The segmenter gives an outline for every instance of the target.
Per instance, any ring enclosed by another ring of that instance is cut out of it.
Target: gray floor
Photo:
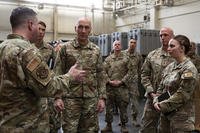
[[[129,133],[138,133],[138,132],[140,128],[139,127],[135,127],[130,123],[132,123],[131,120],[131,112],[130,105],[127,110],[128,110],[129,120],[129,122],[127,124],[128,130],[129,128]],[[120,126],[118,125],[119,121],[119,115],[114,115],[114,120],[112,124],[113,132],[114,133],[121,133],[120,130]],[[99,123],[100,129],[103,129],[106,125],[105,120],[104,122],[105,118],[105,112],[101,113],[99,115]],[[139,101],[140,105],[140,110],[139,119],[140,121],[141,117],[142,114],[145,101],[144,99],[140,99]],[[98,132],[100,133],[100,131]]]

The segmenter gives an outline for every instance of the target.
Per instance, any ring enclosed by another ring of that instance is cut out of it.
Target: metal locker
[[[95,44],[98,45],[98,43],[99,37],[97,36],[89,36],[89,40]]]
[[[160,47],[160,43],[159,32],[158,30],[142,29],[131,29],[128,33],[128,41],[132,38],[136,39],[137,41],[136,51],[143,55],[146,55],[151,51],[159,47]]]
[[[110,39],[111,35],[107,34],[103,34],[99,36],[99,43],[98,43],[100,46],[100,48],[102,56],[108,56],[110,54],[111,48],[111,40],[110,42],[111,37]]]

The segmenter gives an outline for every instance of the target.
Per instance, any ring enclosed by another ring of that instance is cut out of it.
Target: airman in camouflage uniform
[[[132,65],[132,79],[128,86],[129,86],[130,104],[131,102],[132,112],[132,117],[133,125],[136,126],[140,126],[138,122],[137,123],[137,118],[139,111],[139,102],[138,104],[139,93],[138,86],[140,82],[141,78],[141,69],[143,61],[143,59],[141,55],[135,50],[136,48],[136,43],[137,43],[135,39],[130,39],[129,43],[129,47],[125,52],[128,57],[130,62]]]
[[[186,58],[186,55],[189,50],[190,44],[190,43],[189,39],[185,36],[181,35],[177,35],[169,42],[169,46],[168,48],[169,54],[176,60],[170,64],[165,68],[160,85],[157,91],[157,94],[161,94],[166,92],[168,93],[170,97],[164,100],[158,101],[158,97],[154,99],[154,106],[157,111],[161,112],[161,120],[160,118],[161,123],[166,123],[164,124],[168,127],[168,131],[162,129],[162,126],[159,132],[164,133],[179,133],[190,132],[194,130],[195,117],[194,112],[194,99],[193,95],[198,79],[198,73],[196,68],[189,58]]]
[[[83,70],[77,70],[74,65],[67,74],[62,75],[58,76],[54,76],[54,74],[48,67],[44,61],[42,61],[42,58],[36,47],[32,43],[36,42],[38,35],[38,23],[36,15],[37,15],[33,10],[25,7],[18,7],[13,10],[10,19],[13,34],[8,35],[8,39],[3,42],[0,46],[0,133],[48,133],[50,128],[43,125],[40,125],[40,121],[43,120],[44,114],[40,112],[40,107],[39,103],[41,97],[44,97],[60,95],[62,94],[63,89],[69,89],[69,82],[76,80],[80,82],[85,74]],[[57,102],[59,109],[63,109],[63,102]]]
[[[65,105],[65,109],[63,113],[64,122],[63,127],[64,132],[69,133],[93,133],[98,132],[99,128],[98,123],[98,112],[102,112],[105,106],[104,99],[106,98],[105,85],[103,77],[103,68],[102,59],[99,47],[94,44],[88,40],[88,36],[91,30],[91,22],[86,18],[80,18],[77,23],[75,27],[75,31],[77,32],[77,37],[73,40],[63,44],[58,54],[55,69],[57,74],[61,74],[66,73],[71,66],[76,62],[79,66],[79,68],[86,71],[87,75],[82,83],[76,82],[71,82],[70,86],[70,90],[64,93],[63,98]]]
[[[53,47],[51,45],[44,41],[44,38],[46,29],[46,25],[43,21],[39,21],[38,23],[39,31],[39,36],[37,42],[36,41],[35,45],[39,50],[39,51],[42,56],[43,61],[45,61],[51,70],[52,69],[54,68],[54,64],[56,56],[56,52],[55,52]],[[58,130],[60,119],[56,119],[56,116],[59,116],[58,112],[54,109],[53,105],[54,103],[54,99],[52,98],[48,98],[48,101],[46,97],[42,97],[44,98],[41,98],[41,111],[45,113],[46,115],[46,119],[42,122],[44,126],[46,124],[48,127],[50,122],[50,129],[52,133],[56,132]],[[50,120],[49,118],[50,116]]]
[[[38,22],[39,28],[39,37],[37,41],[37,43],[35,43],[35,45],[39,50],[42,56],[44,61],[48,64],[49,68],[52,69],[54,68],[54,63],[56,56],[56,52],[55,52],[53,47],[49,44],[43,40],[43,39],[45,35],[46,28],[46,24],[42,21],[40,21]]]
[[[199,105],[200,99],[200,81],[199,81],[197,86],[196,87],[194,94],[195,108],[195,128],[196,130],[200,130],[200,109],[199,111],[200,103]],[[195,42],[190,42],[191,46],[191,48],[187,55],[188,55],[195,66],[196,67],[199,74],[200,77],[200,57],[198,54],[197,56],[196,50],[196,46]]]
[[[153,108],[152,103],[153,97],[157,96],[155,95],[158,88],[158,86],[161,80],[161,74],[163,70],[167,65],[173,61],[173,58],[167,53],[168,43],[173,36],[173,31],[169,28],[162,28],[160,31],[160,38],[162,45],[162,47],[154,50],[155,51],[150,52],[146,58],[143,64],[141,72],[141,81],[143,85],[146,90],[145,97],[147,97],[147,98],[144,109],[141,123],[142,125],[140,132],[143,133],[156,133],[157,131],[158,123],[160,116],[160,114]]]
[[[113,105],[115,100],[118,108],[119,108],[120,112],[120,120],[122,124],[121,127],[122,125],[121,129],[123,133],[127,133],[128,131],[126,124],[128,121],[127,111],[127,107],[129,102],[129,97],[128,92],[129,94],[128,88],[127,86],[131,79],[129,75],[133,73],[129,72],[132,70],[130,64],[129,59],[123,51],[120,50],[122,49],[121,42],[119,41],[114,41],[113,43],[114,53],[109,56],[105,59],[104,64],[105,71],[107,75],[108,79],[107,80],[107,84],[106,89],[107,93],[106,108],[106,113],[105,120],[107,123],[106,127],[100,131],[103,133],[104,132],[112,132],[112,127],[111,125],[113,121]]]
[[[191,42],[191,49],[188,53],[187,56],[188,54],[188,58],[189,56],[191,60],[197,69],[199,74],[200,72],[200,55],[199,57],[196,53],[196,44],[193,42]]]

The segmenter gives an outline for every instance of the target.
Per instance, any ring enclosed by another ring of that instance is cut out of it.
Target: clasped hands
[[[149,95],[150,95],[150,96],[153,100],[153,105],[155,110],[159,112],[161,111],[160,106],[160,104],[157,100],[155,103],[155,99],[159,96],[159,94],[151,92]]]
[[[123,84],[123,82],[119,80],[112,80],[108,82],[111,86],[117,87]]]

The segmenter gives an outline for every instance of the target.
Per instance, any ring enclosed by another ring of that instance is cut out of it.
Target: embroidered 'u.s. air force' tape
[[[42,61],[41,60],[41,59],[37,57],[33,59],[28,63],[27,68],[31,73],[32,76],[39,82],[43,85],[46,86],[49,82],[51,79],[52,72],[48,69],[48,67],[46,63]]]

